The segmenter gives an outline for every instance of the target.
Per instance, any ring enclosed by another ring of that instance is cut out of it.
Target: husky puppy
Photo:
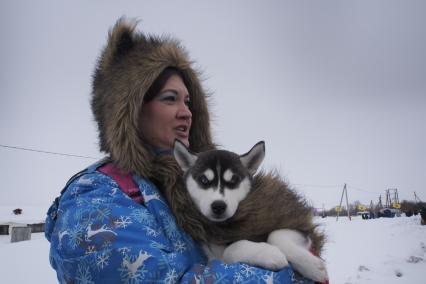
[[[305,201],[274,175],[255,174],[265,155],[265,145],[263,141],[258,143],[248,152],[241,156],[225,150],[212,150],[196,154],[189,151],[184,144],[176,140],[174,146],[174,157],[184,173],[183,180],[188,194],[192,202],[188,202],[184,205],[190,212],[191,218],[199,218],[203,228],[199,230],[187,225],[192,220],[179,222],[196,239],[207,241],[204,248],[209,258],[219,258],[228,263],[237,262],[243,262],[273,270],[278,270],[286,266],[291,262],[294,268],[305,277],[321,282],[328,279],[325,263],[322,259],[314,255],[309,250],[313,249],[319,253],[323,244],[324,236],[316,231],[312,221],[310,210]],[[201,214],[191,211],[192,206],[196,208]],[[199,237],[200,232],[204,232],[205,236]],[[175,213],[184,212],[175,209]]]

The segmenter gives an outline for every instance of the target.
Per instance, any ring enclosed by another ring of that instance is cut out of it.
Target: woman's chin
[[[189,141],[188,137],[176,137],[176,139],[183,143],[186,147],[189,147]],[[174,141],[173,142],[174,144]]]

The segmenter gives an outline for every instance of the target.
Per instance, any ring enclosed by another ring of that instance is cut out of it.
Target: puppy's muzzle
[[[219,201],[214,201],[211,205],[211,209],[215,216],[219,217],[223,215],[225,212],[227,208],[227,204],[223,201],[217,200]]]

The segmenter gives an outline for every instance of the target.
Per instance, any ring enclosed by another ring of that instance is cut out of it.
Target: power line
[[[62,153],[56,152],[46,151],[28,148],[19,147],[15,146],[11,146],[5,145],[0,144],[0,147],[18,150],[28,151],[41,153],[55,155],[65,156],[82,158],[98,160],[99,158],[87,156],[78,155]]]
[[[302,184],[292,183],[292,185],[306,187],[321,187],[325,188],[336,187],[341,187],[341,185],[316,185]]]
[[[364,192],[377,194],[381,194],[381,192],[372,191],[366,190],[352,186],[348,186],[349,188],[360,191]]]
[[[53,155],[58,155],[62,156],[75,157],[89,159],[97,160],[101,158],[96,157],[77,155],[64,153],[47,151],[29,148],[18,147],[16,146],[12,146],[0,144],[0,147],[18,150],[28,151],[41,153]],[[293,183],[292,185],[296,186],[305,187],[327,188],[336,188],[336,187],[340,188],[342,186],[340,185],[321,185],[303,184]],[[375,192],[366,190],[351,186],[348,185],[347,187],[360,191],[371,193],[380,194],[379,192]]]

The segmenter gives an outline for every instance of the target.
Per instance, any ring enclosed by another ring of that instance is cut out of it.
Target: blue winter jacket
[[[102,164],[98,162],[71,178],[60,196],[49,209],[46,224],[46,238],[51,242],[50,255],[50,263],[56,271],[59,283],[215,283],[313,283],[296,279],[292,269],[288,267],[278,272],[273,272],[241,263],[227,264],[217,260],[207,263],[207,259],[200,248],[191,237],[179,228],[169,207],[159,191],[152,183],[137,176],[132,176],[140,190],[145,201],[141,206],[123,193],[112,178],[96,170]]]

